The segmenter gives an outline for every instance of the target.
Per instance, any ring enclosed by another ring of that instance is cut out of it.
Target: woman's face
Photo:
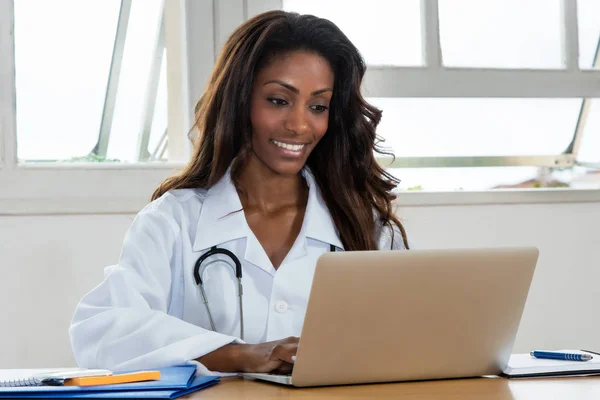
[[[332,95],[334,80],[334,73],[326,60],[315,53],[304,51],[295,51],[276,57],[268,62],[255,76],[250,101],[250,115],[252,131],[252,150],[255,157],[272,171],[284,175],[297,174],[303,167],[312,151],[327,131],[329,114],[329,106]]]

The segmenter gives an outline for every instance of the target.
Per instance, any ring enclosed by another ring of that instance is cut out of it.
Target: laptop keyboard
[[[268,373],[268,375],[275,376],[277,376],[288,377],[292,375],[292,374],[291,370],[289,373]]]

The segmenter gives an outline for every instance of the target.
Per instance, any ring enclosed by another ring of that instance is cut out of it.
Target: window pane
[[[515,185],[534,179],[538,176],[540,169],[535,167],[477,167],[473,168],[468,167],[464,168],[410,168],[388,169],[391,174],[401,180],[398,189],[403,190],[451,191],[459,190],[472,191],[486,190],[503,186],[503,187]]]
[[[49,2],[42,0],[15,0],[15,31],[18,157],[23,161],[94,160],[88,157],[98,141],[121,4],[121,0],[56,0]],[[142,2],[133,1],[130,12],[108,147],[106,159],[133,162],[137,161],[137,147],[144,124],[144,107],[149,86],[151,65],[158,37],[163,0],[147,0]],[[150,102],[156,102],[154,115],[148,115],[156,124],[156,129],[166,129],[166,82],[164,78],[166,61],[163,56],[163,67],[158,94]]]
[[[163,61],[161,66],[160,79],[156,101],[155,110],[153,117],[150,138],[149,136],[148,153],[155,156],[150,160],[168,160],[167,151],[161,156],[162,149],[166,144],[166,139],[168,120],[167,88],[166,63],[166,50],[163,55]]]
[[[579,35],[580,57],[580,68],[585,69],[590,69],[592,66],[593,58],[600,39],[600,2],[597,0],[578,0],[578,23]],[[593,68],[600,68],[599,65]]]
[[[18,151],[18,159],[23,160],[39,160],[68,159],[89,154],[97,140],[119,10],[120,0],[81,1],[77,0],[15,0],[15,51]]]
[[[370,98],[370,102],[384,111],[378,134],[386,139],[384,146],[390,147],[398,157],[441,156],[501,156],[524,155],[558,155],[566,149],[573,136],[580,106],[581,99],[505,99],[487,98],[483,99],[469,98]]]
[[[420,0],[376,0],[368,2],[364,1],[330,0],[283,0],[283,9],[304,14],[311,14],[331,20],[339,27],[358,48],[369,65],[422,65]]]
[[[563,68],[561,52],[561,11],[560,0],[439,0],[440,38],[444,63],[446,66],[465,67],[522,68]]]
[[[564,170],[530,167],[477,167],[475,168],[453,168],[387,169],[391,174],[401,180],[397,189],[407,191],[421,190],[432,191],[476,191],[494,189],[526,188],[530,189],[541,188],[561,188],[568,187],[578,189],[600,189],[600,172],[579,167]],[[399,202],[402,204],[402,197]]]
[[[137,161],[137,144],[142,131],[147,91],[150,81],[150,73],[159,31],[163,4],[162,0],[146,0],[142,2],[133,0],[124,51],[119,86],[111,132],[111,137],[106,157],[129,162]],[[166,85],[166,79],[161,82]],[[162,112],[155,108],[155,112]]]
[[[584,125],[583,135],[578,155],[578,161],[593,163],[600,163],[600,99],[592,99],[590,109]]]

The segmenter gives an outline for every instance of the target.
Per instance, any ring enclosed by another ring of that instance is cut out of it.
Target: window
[[[370,98],[371,102],[385,112],[378,130],[387,137],[385,144],[394,149],[396,157],[423,157],[514,156],[559,154],[567,148],[573,136],[574,123],[577,119],[581,101],[577,99],[481,98]],[[528,141],[522,138],[524,130],[528,134]],[[448,127],[459,127],[449,131]]]
[[[344,13],[335,12],[342,4],[307,0],[283,0],[282,7],[287,10],[313,14],[333,20],[357,45],[369,65],[363,90],[370,102],[384,111],[378,134],[385,140],[382,145],[395,152],[396,160],[381,159],[402,181],[401,188],[444,190],[462,189],[481,190],[499,187],[578,186],[579,178],[600,167],[600,106],[594,97],[600,97],[599,74],[591,75],[578,69],[597,69],[600,34],[600,3],[594,0],[485,0],[432,0],[393,2],[381,1],[344,4]]]
[[[565,181],[572,187],[600,187],[588,172],[600,165],[600,72],[599,68],[600,4],[595,0],[486,0],[484,8],[478,0],[375,0],[371,2],[334,0],[224,0],[202,1],[126,0],[10,0],[0,1],[0,189],[0,214],[136,212],[146,204],[155,186],[190,157],[187,133],[192,124],[193,108],[203,90],[221,46],[233,29],[250,17],[264,11],[281,8],[323,16],[336,22],[362,52],[369,66],[363,87],[366,97],[385,112],[378,133],[398,156],[394,161],[382,157],[380,161],[402,180],[401,189],[474,190],[531,183]],[[496,201],[497,193],[482,196]]]
[[[599,69],[600,65],[594,65],[593,61],[598,47],[598,41],[600,37],[600,18],[599,5],[596,0],[577,0],[577,8],[578,32],[579,40],[579,50],[580,54],[579,63],[580,68],[585,69]]]
[[[145,205],[154,189],[164,178],[172,174],[190,156],[186,135],[192,123],[188,83],[188,72],[186,2],[115,0],[59,0],[51,2],[40,0],[7,0],[0,3],[0,140],[0,214],[108,213],[135,213]],[[211,49],[201,56],[212,63],[214,53]],[[205,27],[213,31],[212,16]]]
[[[93,0],[84,2],[77,0],[15,0],[14,4],[17,131],[18,160],[22,162],[59,161],[109,161],[138,162],[165,160],[169,155],[164,145],[167,126],[166,58],[162,0],[135,1],[127,0]]]
[[[313,14],[334,21],[357,47],[369,65],[380,65],[415,66],[423,64],[421,53],[421,31],[420,0],[378,0],[369,7],[365,7],[364,2],[358,1],[332,0],[325,1],[313,0],[285,0],[283,3],[284,9],[304,14]],[[360,29],[356,24],[360,19]]]
[[[488,0],[484,1],[470,0],[439,0],[440,40],[444,65],[450,67],[526,68],[562,68],[561,39],[561,0]]]
[[[581,162],[593,164],[594,163],[598,163],[600,159],[600,102],[598,99],[594,99],[589,102],[590,109],[587,117],[583,136],[581,140],[580,150],[578,157]]]

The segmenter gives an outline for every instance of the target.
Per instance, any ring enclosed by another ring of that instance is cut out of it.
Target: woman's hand
[[[270,372],[283,373],[287,373],[291,372],[294,363],[299,341],[299,337],[289,337],[281,340],[263,343],[248,345],[240,349],[241,367],[241,372],[248,372],[265,373]]]
[[[255,344],[230,344],[222,347],[198,359],[206,368],[212,371],[227,372],[246,372],[265,373],[269,372],[282,373],[288,373],[292,370],[299,341],[299,337],[289,337],[281,340]]]

